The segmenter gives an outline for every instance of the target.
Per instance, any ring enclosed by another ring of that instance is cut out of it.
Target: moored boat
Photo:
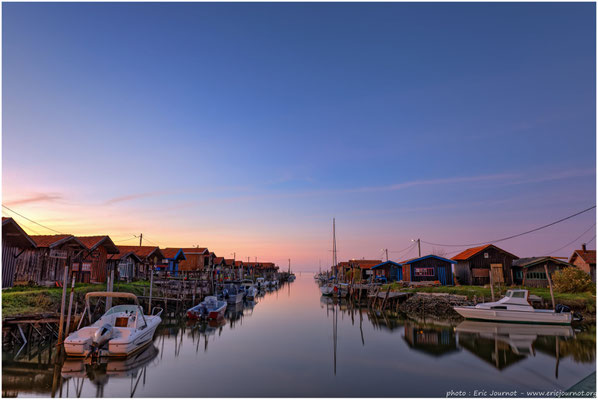
[[[217,319],[223,317],[226,310],[227,305],[226,301],[219,300],[214,296],[207,296],[202,302],[195,306],[187,310],[187,318],[192,319],[199,319],[203,318],[212,319]]]
[[[547,310],[535,309],[528,303],[528,290],[517,289],[507,290],[505,297],[498,301],[478,304],[475,306],[464,306],[454,307],[454,310],[462,316],[469,319],[504,322],[528,323],[547,324],[562,324],[566,325],[571,324],[572,318],[572,314],[568,307],[557,305],[556,310]]]
[[[110,357],[115,356],[127,356],[141,349],[152,340],[156,329],[161,321],[162,309],[157,307],[158,313],[154,315],[144,315],[143,310],[139,304],[137,297],[131,293],[105,292],[90,292],[85,295],[86,307],[84,313],[88,314],[90,325],[79,329],[69,335],[64,342],[65,351],[67,356],[80,357],[85,357],[89,355],[94,355]],[[89,300],[93,297],[102,297],[121,298],[133,300],[135,304],[113,306],[96,321],[92,323],[91,318],[91,311]]]
[[[245,292],[240,288],[242,287],[232,284],[228,284],[223,290],[222,294],[222,298],[229,304],[236,304],[242,302],[245,296]]]

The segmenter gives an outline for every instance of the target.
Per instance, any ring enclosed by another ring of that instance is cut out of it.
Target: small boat
[[[256,280],[256,284],[259,290],[266,288],[266,283],[264,278],[262,277],[258,277]]]
[[[160,311],[154,315],[144,315],[143,310],[139,304],[137,297],[131,293],[107,292],[91,292],[86,294],[85,299],[86,305],[84,313],[88,314],[90,325],[79,329],[69,335],[64,342],[65,351],[67,356],[78,357],[85,357],[89,355],[93,355],[110,357],[115,356],[122,357],[127,356],[141,349],[152,340],[157,327],[161,322],[162,309],[158,307],[153,308]],[[93,297],[103,297],[122,298],[134,300],[135,304],[113,306],[101,317],[92,324],[91,317],[91,311],[89,300]]]
[[[187,310],[187,318],[192,319],[200,319],[204,318],[211,319],[217,319],[223,317],[226,310],[227,305],[226,301],[219,300],[214,296],[207,296],[202,302],[195,306]]]
[[[223,290],[222,295],[223,299],[229,304],[234,304],[241,303],[245,296],[245,292],[238,285],[228,284]]]
[[[248,300],[252,300],[257,296],[258,290],[255,286],[252,280],[246,279],[241,282],[245,292],[245,298]]]
[[[295,273],[294,275],[293,273],[289,275],[288,280],[289,282],[293,282],[296,278]]]
[[[279,285],[279,281],[275,279],[274,280],[270,282],[271,286],[273,287],[277,287]]]
[[[334,295],[334,291],[335,285],[334,283],[329,283],[321,286],[320,287],[321,294],[324,296],[330,296]]]
[[[569,308],[561,305],[557,305],[556,310],[547,310],[535,309],[528,303],[528,290],[517,289],[507,290],[505,297],[496,302],[481,303],[475,306],[464,306],[454,307],[454,310],[462,316],[468,319],[505,322],[552,324],[570,325],[572,320],[572,314]]]

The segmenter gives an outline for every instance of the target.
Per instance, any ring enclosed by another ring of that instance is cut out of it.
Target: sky
[[[142,232],[145,244],[172,247],[203,246],[220,256],[267,261],[307,272],[330,266],[332,259],[332,218],[336,218],[338,259],[385,259],[383,248],[388,250],[390,259],[400,261],[418,254],[411,239],[422,238],[422,254],[454,255],[467,244],[495,240],[544,225],[596,204],[596,5],[592,3],[2,3],[2,199],[4,216],[13,216],[29,234],[71,233],[80,235],[109,234],[117,244],[135,244]],[[596,212],[592,210],[559,224],[497,245],[519,256],[567,256],[584,241],[594,249]]]

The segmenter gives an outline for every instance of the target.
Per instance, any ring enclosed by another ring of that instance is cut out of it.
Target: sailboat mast
[[[336,245],[335,226],[335,218],[333,218],[333,260],[334,274],[337,279],[338,279],[337,262],[337,250]]]

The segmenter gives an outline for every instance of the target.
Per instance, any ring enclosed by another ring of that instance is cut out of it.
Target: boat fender
[[[338,292],[338,287],[336,286],[334,286],[334,292]]]

